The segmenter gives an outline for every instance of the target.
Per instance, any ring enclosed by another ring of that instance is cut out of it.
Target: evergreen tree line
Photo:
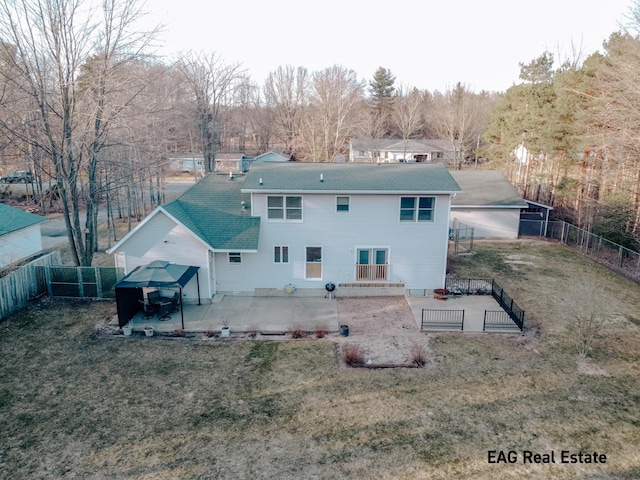
[[[630,32],[618,32],[611,35],[602,52],[592,54],[584,62],[566,61],[556,68],[553,55],[547,51],[528,64],[521,64],[521,83],[511,87],[501,96],[490,116],[484,136],[483,151],[485,156],[504,169],[525,197],[554,205],[554,215],[637,251],[640,243],[640,38]]]

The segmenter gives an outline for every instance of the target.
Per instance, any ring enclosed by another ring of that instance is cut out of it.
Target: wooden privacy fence
[[[0,320],[21,309],[32,299],[44,294],[55,297],[98,298],[115,298],[115,285],[124,275],[123,269],[112,267],[87,267],[65,266],[57,265],[61,262],[59,252],[53,252],[19,268],[5,277],[0,278]]]
[[[115,298],[115,291],[114,286],[124,275],[123,270],[115,267],[87,267],[65,266],[51,266],[39,267],[38,275],[43,276],[46,284],[46,292],[50,296],[86,298]]]
[[[52,264],[59,264],[61,260],[60,253],[57,251],[38,258],[18,268],[4,277],[0,278],[0,319],[7,317],[25,306],[29,300],[47,292],[46,285],[46,281],[43,276],[39,275],[37,269]]]

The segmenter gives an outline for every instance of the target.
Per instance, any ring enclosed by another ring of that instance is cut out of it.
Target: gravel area
[[[376,365],[412,365],[412,352],[417,348],[421,347],[428,361],[430,354],[428,337],[419,330],[406,299],[401,296],[392,296],[388,297],[360,297],[338,298],[338,313],[340,324],[349,326],[349,337],[339,337],[336,341],[341,351],[347,345],[358,345],[365,355],[364,360]]]

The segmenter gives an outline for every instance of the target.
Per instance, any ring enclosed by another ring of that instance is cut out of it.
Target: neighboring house
[[[215,159],[215,172],[222,173],[229,173],[236,174],[243,173],[249,170],[253,157],[249,157],[241,153],[217,153]]]
[[[461,158],[461,147],[459,141],[428,139],[352,139],[350,143],[349,162],[372,162],[389,163],[404,162],[408,163],[417,162],[429,163],[433,162],[448,163]]]
[[[46,218],[30,213],[0,203],[0,269],[40,253],[42,249],[41,222],[46,221]]]
[[[183,156],[171,157],[169,159],[170,168],[174,171],[186,173],[194,173],[194,169],[197,169],[197,172],[202,175],[205,171],[204,164],[204,160],[202,156],[196,156],[187,155]]]
[[[252,162],[256,161],[271,162],[284,162],[293,161],[292,156],[285,156],[275,152],[271,151],[255,157],[248,156],[242,153],[216,153],[214,172],[238,174],[246,172],[250,169]],[[172,170],[184,172],[193,173],[195,165],[199,173],[204,174],[205,170],[203,156],[183,156],[181,157],[172,157],[170,160]]]
[[[286,156],[276,152],[270,151],[263,154],[257,156],[252,160],[255,162],[261,161],[264,162],[285,162],[294,161],[293,156]]]
[[[254,295],[297,291],[304,294],[324,294],[325,283],[333,283],[340,288],[395,288],[401,291],[439,288],[444,285],[448,242],[449,215],[451,196],[461,190],[443,165],[394,165],[255,162],[247,175],[208,175],[176,200],[154,210],[143,222],[107,252],[116,254],[116,263],[128,272],[137,266],[160,260],[200,267],[200,284],[203,297],[211,297],[217,293]],[[187,285],[185,292],[193,299],[195,286]]]
[[[474,228],[473,238],[518,238],[521,209],[527,209],[527,204],[518,193],[516,189],[500,171],[480,170],[454,170],[450,173],[463,191],[452,197],[451,214],[451,228],[457,228],[460,223]]]

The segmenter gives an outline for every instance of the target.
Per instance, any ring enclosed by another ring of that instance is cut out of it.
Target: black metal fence
[[[492,279],[466,279],[454,277],[447,277],[445,280],[445,288],[453,292],[459,291],[461,293],[467,295],[489,295],[492,290]]]
[[[421,329],[422,331],[429,330],[464,330],[464,310],[446,310],[422,309]]]
[[[503,331],[505,332],[522,330],[505,310],[496,310],[498,311],[485,310],[483,325],[483,331]]]
[[[524,328],[524,311],[516,303],[495,280],[492,280],[491,294],[518,327],[519,327],[522,332]]]

